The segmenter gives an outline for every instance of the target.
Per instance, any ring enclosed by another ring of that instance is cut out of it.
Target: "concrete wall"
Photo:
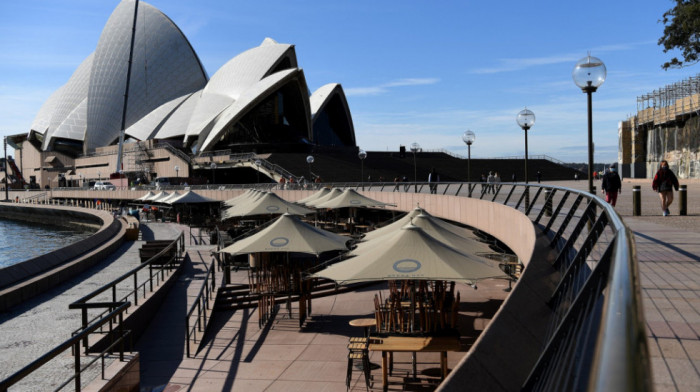
[[[19,218],[35,221],[38,216],[42,221],[61,222],[80,222],[86,224],[100,224],[99,230],[90,237],[49,253],[0,270],[0,311],[3,311],[59,284],[99,262],[121,245],[126,229],[125,223],[112,217],[110,213],[103,211],[67,207],[5,203],[0,203],[0,216]]]

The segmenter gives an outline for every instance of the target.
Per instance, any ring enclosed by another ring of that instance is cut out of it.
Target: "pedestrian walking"
[[[494,187],[495,179],[493,171],[490,171],[488,176],[487,179],[487,193],[495,193]]]
[[[431,194],[436,194],[437,190],[437,184],[440,180],[439,175],[436,171],[435,168],[432,168],[429,174],[428,179],[430,191]]]
[[[616,204],[618,193],[621,193],[621,180],[614,167],[610,165],[608,172],[603,176],[601,185],[602,191],[605,195],[606,201],[614,207]]]
[[[540,171],[537,171],[536,176],[538,184],[539,183],[541,183],[541,181],[542,175]]]
[[[677,178],[673,172],[669,168],[668,162],[665,160],[661,160],[660,167],[653,179],[652,186],[653,190],[657,191],[659,194],[663,216],[666,216],[670,215],[669,207],[672,203],[674,199],[673,189],[674,190],[678,191],[679,187],[679,183]]]

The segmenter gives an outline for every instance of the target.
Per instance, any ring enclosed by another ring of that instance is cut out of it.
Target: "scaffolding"
[[[654,125],[672,122],[679,118],[683,118],[700,112],[700,74],[670,85],[668,85],[646,94],[637,97],[637,118],[638,124],[642,124],[653,123]]]

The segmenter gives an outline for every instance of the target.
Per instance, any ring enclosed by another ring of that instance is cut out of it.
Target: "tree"
[[[700,61],[700,0],[675,0],[676,6],[665,12],[661,21],[665,26],[663,36],[659,39],[658,44],[664,47],[663,53],[666,53],[671,50],[677,49],[681,51],[683,57],[682,61],[675,57],[662,65],[662,69],[677,68],[692,65]]]

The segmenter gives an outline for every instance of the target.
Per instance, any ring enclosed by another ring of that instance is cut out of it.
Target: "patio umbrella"
[[[234,255],[263,252],[292,252],[313,254],[317,255],[326,251],[339,250],[348,250],[348,242],[353,239],[326,231],[305,223],[289,213],[284,213],[273,223],[266,228],[255,234],[240,240],[218,252]]]
[[[437,240],[446,244],[462,252],[473,255],[479,252],[488,251],[488,247],[482,243],[470,237],[465,237],[459,234],[461,229],[464,234],[471,233],[469,230],[450,224],[423,211],[411,219],[410,223],[422,229],[429,235]],[[390,232],[386,232],[383,236],[376,237],[371,240],[359,243],[357,247],[352,253],[359,254],[368,247],[374,246],[381,243],[386,236],[392,235],[394,231]]]
[[[318,204],[321,204],[338,196],[342,194],[342,190],[338,188],[333,188],[325,195],[318,198],[305,203],[306,206],[313,207],[315,208]]]
[[[386,234],[395,232],[410,223],[411,219],[416,216],[425,211],[425,210],[419,207],[417,207],[410,211],[401,218],[392,223],[369,232],[363,237],[363,241],[368,241]]]
[[[263,192],[253,189],[249,189],[241,194],[233,198],[229,199],[224,202],[224,206],[229,207],[245,202],[257,196],[262,196]]]
[[[149,191],[143,196],[139,198],[138,198],[134,200],[143,201],[151,200],[149,199],[156,195],[151,191]]]
[[[294,215],[307,215],[315,212],[314,210],[303,207],[285,200],[273,193],[267,192],[259,198],[248,202],[236,205],[225,210],[222,214],[222,220],[237,217],[253,216],[258,215],[283,214],[287,212]]]
[[[322,197],[326,195],[330,192],[330,189],[324,187],[317,192],[307,197],[300,200],[296,201],[296,203],[304,205],[305,204],[312,201]]]
[[[210,203],[218,203],[220,200],[211,199],[200,195],[192,191],[188,191],[182,194],[177,197],[169,198],[166,203],[173,205],[178,204],[187,204]]]
[[[164,191],[162,191],[160,192],[152,197],[153,198],[148,199],[148,201],[153,202],[157,202],[162,199],[167,198],[165,197],[169,196],[169,193]]]
[[[367,247],[356,256],[335,264],[311,276],[330,279],[342,284],[365,281],[398,280],[429,280],[462,281],[472,284],[481,279],[494,278],[505,278],[506,276],[499,268],[473,256],[461,252],[437,240],[415,225],[407,225],[393,235],[385,237],[377,246]]]
[[[170,201],[179,197],[183,195],[176,191],[174,191],[174,192],[167,196],[167,197],[160,198],[156,201],[159,203],[171,204],[170,203]]]
[[[349,188],[344,191],[338,196],[323,202],[318,203],[318,202],[313,203],[313,206],[317,208],[328,208],[333,209],[351,207],[383,207],[392,204],[374,200],[363,195],[354,190]]]

